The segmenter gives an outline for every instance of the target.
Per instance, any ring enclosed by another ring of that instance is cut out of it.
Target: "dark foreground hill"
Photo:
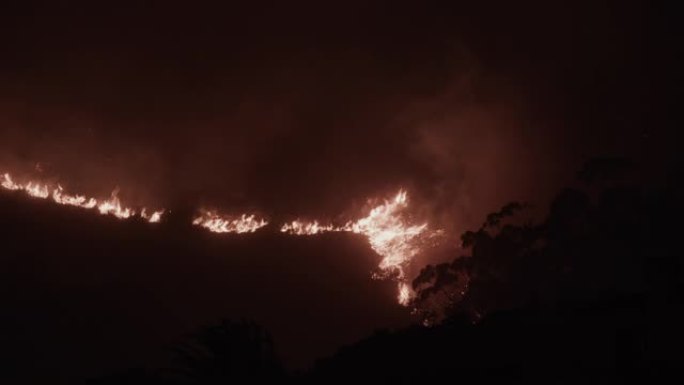
[[[678,377],[684,361],[681,349],[684,343],[681,289],[678,294],[670,298],[667,303],[645,296],[634,296],[602,300],[589,303],[566,303],[551,307],[535,307],[491,314],[475,324],[464,318],[455,318],[435,328],[414,327],[395,333],[381,333],[341,350],[331,358],[320,361],[310,376],[310,383],[346,383],[361,378],[372,383],[420,383],[445,380],[445,383],[490,383],[495,380],[510,383],[572,383],[607,380],[621,382],[637,379],[665,379],[671,375]]]
[[[223,318],[249,318],[266,327],[274,336],[278,356],[290,369],[310,365],[314,358],[330,354],[340,346],[357,340],[379,328],[407,325],[407,311],[395,303],[394,283],[371,280],[369,275],[379,261],[363,238],[339,234],[308,238],[284,236],[271,229],[242,236],[214,234],[188,225],[188,218],[170,217],[166,223],[151,225],[133,220],[123,221],[2,191],[0,198],[0,383],[78,383],[84,379],[140,365],[165,365],[168,360],[168,348],[185,339],[188,333]]]
[[[681,329],[682,320],[681,289],[666,298],[657,293],[607,298],[590,302],[572,302],[491,313],[475,323],[465,317],[454,317],[435,327],[414,326],[393,332],[379,332],[354,344],[346,346],[330,357],[318,361],[312,370],[298,374],[285,372],[271,352],[273,345],[265,331],[252,323],[226,321],[197,333],[193,344],[181,346],[173,366],[162,369],[131,369],[90,381],[93,385],[150,384],[168,385],[238,383],[347,384],[356,382],[382,384],[463,383],[469,384],[510,383],[623,383],[636,380],[658,383],[679,377],[684,358],[681,353],[684,335]]]

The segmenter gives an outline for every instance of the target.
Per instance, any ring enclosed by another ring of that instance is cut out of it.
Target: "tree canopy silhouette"
[[[271,336],[255,322],[243,320],[239,321],[223,320],[219,324],[206,327],[191,335],[191,339],[172,348],[174,355],[171,368],[156,370],[132,369],[90,382],[95,385],[120,384],[236,384],[257,383],[261,384],[282,383],[285,373],[283,368],[275,353]]]
[[[222,384],[248,380],[255,383],[273,382],[281,376],[283,371],[274,351],[272,339],[268,333],[255,323],[250,321],[235,321],[223,320],[220,324],[202,329],[193,336],[191,342],[183,344],[175,348],[177,355],[175,365],[177,373],[192,383],[212,384],[217,382]]]
[[[474,319],[494,310],[519,307],[538,302],[547,303],[572,298],[593,298],[610,293],[639,292],[655,285],[676,285],[679,279],[680,260],[672,243],[677,236],[667,224],[678,201],[671,193],[671,186],[647,188],[630,180],[628,171],[632,164],[627,160],[604,158],[588,162],[578,175],[583,184],[561,191],[552,202],[547,216],[537,223],[516,223],[517,215],[526,205],[513,201],[490,215],[478,230],[464,232],[461,238],[464,254],[449,262],[425,267],[412,283],[417,295],[413,304],[428,323],[436,323],[457,312],[464,312]],[[653,272],[662,264],[667,265],[656,278]]]

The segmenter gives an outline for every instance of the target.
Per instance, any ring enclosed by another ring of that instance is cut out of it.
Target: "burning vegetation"
[[[396,280],[398,287],[397,301],[403,305],[408,305],[415,294],[407,282],[406,268],[414,257],[420,253],[425,240],[439,234],[439,230],[430,229],[427,222],[415,224],[408,215],[409,203],[406,191],[400,190],[394,197],[370,209],[367,215],[354,221],[349,221],[339,226],[330,223],[324,225],[317,220],[310,221],[298,220],[283,224],[279,229],[282,233],[300,236],[309,236],[329,232],[345,232],[363,235],[367,238],[372,249],[382,258],[378,266],[379,271],[373,278]],[[2,188],[12,191],[22,191],[31,197],[53,201],[58,204],[77,207],[98,212],[103,215],[109,215],[119,219],[128,219],[136,216],[150,223],[159,223],[167,209],[152,210],[144,207],[137,209],[124,205],[118,197],[118,189],[114,190],[108,199],[98,199],[79,194],[67,193],[61,185],[53,185],[34,180],[19,182],[8,173],[4,173],[1,180]],[[267,220],[254,214],[227,215],[214,210],[201,209],[193,219],[192,224],[216,233],[229,233],[238,234],[253,233],[270,224]]]

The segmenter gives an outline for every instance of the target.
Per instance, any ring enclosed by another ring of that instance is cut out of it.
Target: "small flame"
[[[332,224],[326,225],[322,225],[317,222],[319,221],[309,222],[309,223],[296,220],[289,223],[284,224],[279,231],[286,233],[298,235],[310,235],[317,234],[325,232],[340,231],[335,228]]]
[[[250,233],[254,232],[268,224],[267,220],[261,219],[257,219],[255,214],[250,214],[252,215],[243,214],[239,217],[222,216],[214,211],[206,210],[201,210],[200,215],[193,220],[193,224],[199,226],[203,227],[213,232],[220,233],[236,233],[240,234],[245,233]]]
[[[401,305],[406,306],[408,306],[413,295],[412,291],[408,284],[402,281],[399,285],[398,301]]]
[[[89,199],[82,195],[71,195],[64,193],[61,185],[57,185],[59,186],[53,190],[52,195],[53,200],[58,204],[75,206],[89,209],[93,208],[97,205],[97,201],[93,198]]]
[[[141,211],[140,216],[144,219],[148,221],[150,223],[159,223],[161,220],[162,215],[164,214],[165,210],[153,211],[149,214],[146,208],[143,208]]]
[[[22,189],[22,186],[17,184],[12,180],[11,176],[7,173],[3,174],[3,179],[1,184],[3,188],[14,191]]]

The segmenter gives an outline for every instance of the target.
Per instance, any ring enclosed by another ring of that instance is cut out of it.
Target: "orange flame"
[[[115,216],[121,219],[126,219],[130,217],[135,214],[135,211],[131,209],[126,207],[122,207],[120,200],[118,198],[118,189],[113,191],[109,200],[104,201],[97,205],[98,210],[102,214],[110,214]]]
[[[421,250],[424,240],[441,233],[441,230],[429,230],[427,223],[416,224],[411,222],[405,213],[408,206],[407,192],[400,190],[395,197],[371,209],[367,216],[340,226],[329,224],[325,225],[315,221],[296,220],[281,226],[280,232],[297,235],[312,235],[327,232],[348,232],[364,235],[375,252],[382,257],[378,267],[380,271],[375,278],[394,278],[398,284],[398,302],[403,305],[408,305],[415,294],[406,280],[405,269],[410,262]],[[138,212],[129,207],[124,207],[118,197],[118,189],[114,190],[109,199],[100,201],[82,195],[65,193],[61,184],[51,189],[47,184],[31,181],[24,184],[15,182],[9,173],[5,173],[0,180],[0,187],[12,191],[23,191],[30,196],[43,199],[51,198],[57,204],[97,210],[100,214],[113,216],[120,219],[126,219],[137,215],[148,222],[159,223],[166,210],[150,211],[144,207]],[[268,225],[267,221],[254,215],[243,214],[239,217],[222,215],[216,212],[202,209],[192,223],[215,233],[252,233]]]
[[[401,189],[394,198],[372,209],[367,216],[356,221],[347,223],[343,226],[321,225],[316,221],[310,222],[296,220],[281,227],[281,232],[298,235],[312,235],[324,232],[350,232],[366,236],[372,249],[382,257],[379,266],[381,273],[377,276],[382,278],[392,276],[398,280],[399,289],[398,300],[402,305],[407,305],[412,297],[412,291],[405,281],[405,267],[420,251],[423,238],[435,234],[429,231],[426,223],[416,225],[408,223],[403,213],[408,206],[407,193]]]
[[[151,223],[157,223],[161,221],[161,217],[165,212],[165,210],[152,211],[151,213],[148,213],[147,209],[143,208],[140,213],[140,216],[144,219]]]
[[[193,220],[193,224],[207,229],[210,231],[218,233],[236,233],[240,234],[245,233],[250,233],[254,232],[268,224],[267,220],[261,219],[257,219],[255,214],[249,215],[243,214],[239,217],[222,216],[214,211],[206,210],[201,210],[200,214]]]
[[[11,176],[7,173],[3,174],[3,179],[1,184],[3,188],[7,189],[8,190],[14,191],[22,189],[23,187],[17,184],[12,180]]]
[[[281,228],[281,232],[298,235],[309,235],[318,234],[324,232],[341,231],[340,229],[336,228],[331,224],[327,225],[322,225],[317,222],[319,221],[310,222],[308,223],[297,220],[284,224]]]
[[[38,198],[44,199],[48,197],[49,195],[48,187],[46,185],[42,185],[38,183],[30,182],[24,188],[27,193],[31,196]]]
[[[44,199],[51,198],[56,204],[78,207],[86,209],[92,209],[97,208],[100,214],[114,216],[120,219],[126,219],[136,215],[136,211],[128,207],[124,207],[117,196],[118,190],[114,191],[109,199],[100,201],[94,198],[88,198],[84,195],[72,194],[66,193],[61,185],[52,188],[47,184],[35,181],[30,181],[24,184],[15,182],[9,173],[4,173],[0,184],[4,189],[12,191],[17,191],[21,190],[30,196],[37,198]],[[146,208],[140,212],[140,217],[151,223],[155,223],[160,221],[164,210],[154,211],[148,215]]]
[[[418,225],[408,225],[401,215],[401,211],[408,206],[406,192],[400,191],[393,200],[372,209],[369,215],[351,224],[350,228],[352,232],[366,235],[373,249],[380,255],[384,257],[379,266],[382,271],[399,273],[399,278],[404,278],[403,266],[407,263],[421,250],[416,240],[428,228],[426,223]]]
[[[88,199],[84,196],[80,195],[73,195],[65,194],[61,185],[58,185],[56,189],[53,190],[52,195],[53,200],[58,204],[75,206],[89,209],[93,208],[97,205],[97,201],[93,198]]]
[[[408,284],[404,282],[400,282],[399,286],[398,301],[401,305],[408,306],[414,294],[412,290]]]

